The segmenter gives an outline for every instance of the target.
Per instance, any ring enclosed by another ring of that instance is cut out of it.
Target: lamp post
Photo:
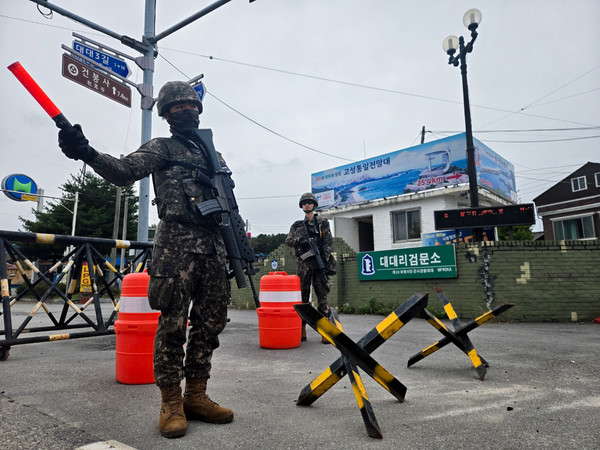
[[[471,40],[466,44],[463,36],[457,37],[453,35],[446,37],[443,42],[443,50],[449,55],[449,59],[448,63],[456,67],[460,66],[462,81],[464,112],[465,120],[466,142],[467,164],[467,170],[469,178],[469,187],[470,203],[471,207],[479,207],[476,166],[475,161],[475,150],[473,140],[469,98],[467,78],[467,64],[466,59],[467,53],[472,52],[474,43],[478,35],[477,30],[479,24],[482,18],[481,12],[476,9],[470,9],[465,14],[463,18],[463,24],[471,31]],[[474,241],[481,241],[481,233],[479,229],[473,229]],[[455,54],[458,49],[458,55]]]

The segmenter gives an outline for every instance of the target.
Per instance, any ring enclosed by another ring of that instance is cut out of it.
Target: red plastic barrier
[[[116,342],[116,381],[126,384],[149,384],[155,382],[153,370],[153,360],[154,340],[158,324],[158,319],[160,312],[151,309],[147,298],[149,275],[145,272],[128,274],[123,278],[118,318],[115,322]]]
[[[301,303],[300,280],[297,275],[289,275],[285,272],[271,272],[267,275],[261,276],[259,298],[261,307],[257,309],[259,333],[259,344],[261,348],[280,349],[300,347],[302,322],[292,305]]]

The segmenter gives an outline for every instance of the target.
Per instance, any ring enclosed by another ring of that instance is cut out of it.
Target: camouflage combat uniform
[[[300,220],[293,223],[287,236],[285,241],[287,245],[294,248],[297,258],[297,273],[300,278],[301,286],[301,295],[303,303],[309,303],[311,283],[317,297],[317,308],[324,316],[329,317],[330,312],[327,300],[327,296],[330,290],[330,284],[327,276],[320,271],[315,257],[311,257],[305,260],[300,259],[300,255],[305,252],[300,245],[300,238],[307,235],[307,233],[304,223],[306,221],[310,235],[317,238],[319,250],[322,260],[326,264],[332,252],[333,246],[333,240],[328,220],[319,218],[316,213],[312,220]]]
[[[226,267],[225,249],[220,230],[213,217],[202,217],[191,200],[192,194],[196,202],[213,198],[210,188],[195,180],[196,170],[209,177],[213,174],[203,150],[182,136],[168,138],[156,138],[141,146],[137,151],[119,159],[99,152],[89,164],[99,175],[118,186],[127,185],[152,174],[157,207],[160,220],[156,230],[153,256],[149,270],[150,278],[148,297],[151,307],[161,311],[155,342],[154,357],[154,369],[156,384],[160,387],[180,383],[183,377],[206,378],[210,376],[212,352],[219,346],[218,334],[225,328],[230,290]],[[186,342],[186,328],[189,317],[189,336],[185,353],[183,347]]]

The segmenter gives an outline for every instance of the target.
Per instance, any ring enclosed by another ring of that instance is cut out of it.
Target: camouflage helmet
[[[195,90],[191,87],[189,83],[182,81],[172,81],[166,83],[160,90],[158,96],[157,105],[158,115],[162,117],[169,112],[170,107],[178,103],[192,103],[197,105],[199,112],[202,113],[203,108],[199,97]]]
[[[299,207],[302,208],[302,203],[305,201],[310,201],[314,203],[316,209],[317,206],[318,208],[318,202],[316,197],[312,192],[308,192],[301,195],[299,202]]]

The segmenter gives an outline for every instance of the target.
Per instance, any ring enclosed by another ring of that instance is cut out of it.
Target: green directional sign
[[[411,279],[444,278],[457,278],[455,245],[440,245],[438,246],[420,247],[381,251],[363,252],[357,253],[358,275],[360,281]]]

